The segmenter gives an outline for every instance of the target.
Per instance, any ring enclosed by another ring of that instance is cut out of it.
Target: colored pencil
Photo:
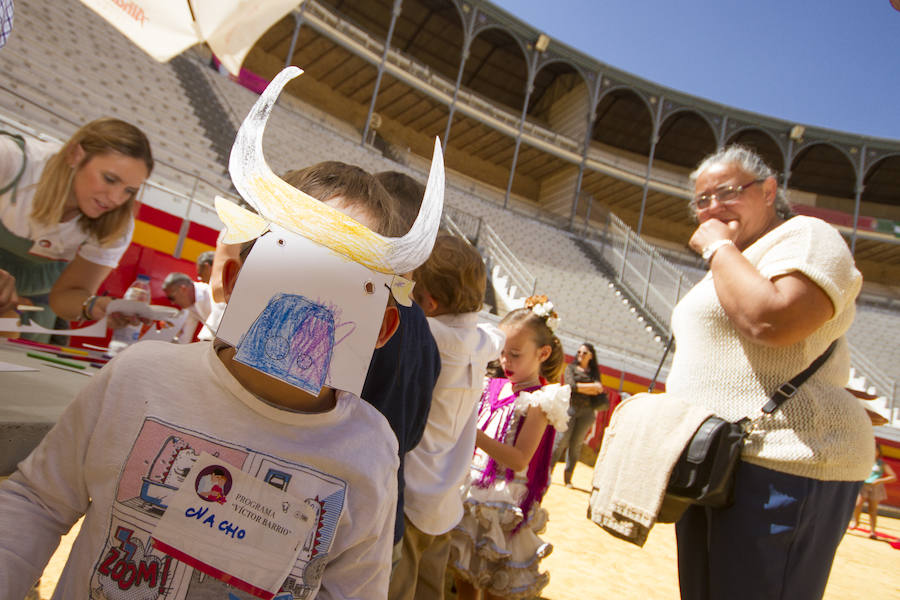
[[[59,365],[51,364],[46,365],[50,367],[82,375],[88,376],[92,376],[94,374],[87,371],[75,369],[68,367]]]
[[[89,351],[68,347],[41,343],[26,339],[18,338],[12,338],[7,340],[14,343],[30,346],[53,352],[64,352],[68,354],[83,356],[89,356]]]
[[[27,356],[37,359],[77,369],[86,369],[86,366],[51,356],[34,352],[28,352]]]
[[[101,366],[109,361],[109,359],[101,358],[97,358],[90,356],[75,356],[71,355],[61,352],[53,352],[53,354],[60,358],[71,360],[82,361],[92,363],[97,363]]]

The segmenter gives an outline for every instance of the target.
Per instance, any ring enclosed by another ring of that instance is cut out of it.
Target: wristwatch
[[[704,247],[701,253],[702,258],[706,261],[709,262],[717,250],[726,245],[734,245],[734,242],[730,239],[722,239],[712,242]]]

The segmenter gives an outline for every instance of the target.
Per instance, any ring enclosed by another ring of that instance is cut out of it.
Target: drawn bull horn
[[[445,182],[443,161],[440,140],[436,138],[434,152],[424,198],[418,215],[412,227],[406,235],[395,239],[379,235],[343,213],[320,202],[284,181],[272,172],[264,158],[262,143],[265,126],[277,98],[288,81],[301,74],[303,70],[292,66],[281,71],[260,96],[241,126],[230,154],[229,170],[234,185],[243,198],[257,211],[258,216],[222,198],[216,198],[217,211],[228,229],[225,242],[238,243],[254,239],[266,231],[269,223],[275,223],[372,269],[387,274],[400,274],[410,272],[424,262],[431,253],[442,213]]]

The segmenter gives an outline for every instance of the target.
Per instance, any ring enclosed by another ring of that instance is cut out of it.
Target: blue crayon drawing
[[[238,344],[235,359],[240,362],[293,385],[316,396],[326,380],[335,344],[335,318],[331,309],[299,295],[280,293],[273,296]]]

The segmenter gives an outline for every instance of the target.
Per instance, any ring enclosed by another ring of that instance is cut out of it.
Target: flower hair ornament
[[[553,303],[551,303],[546,295],[534,295],[527,298],[523,307],[530,310],[537,316],[542,319],[550,330],[554,333],[560,322],[560,318],[554,307]]]

